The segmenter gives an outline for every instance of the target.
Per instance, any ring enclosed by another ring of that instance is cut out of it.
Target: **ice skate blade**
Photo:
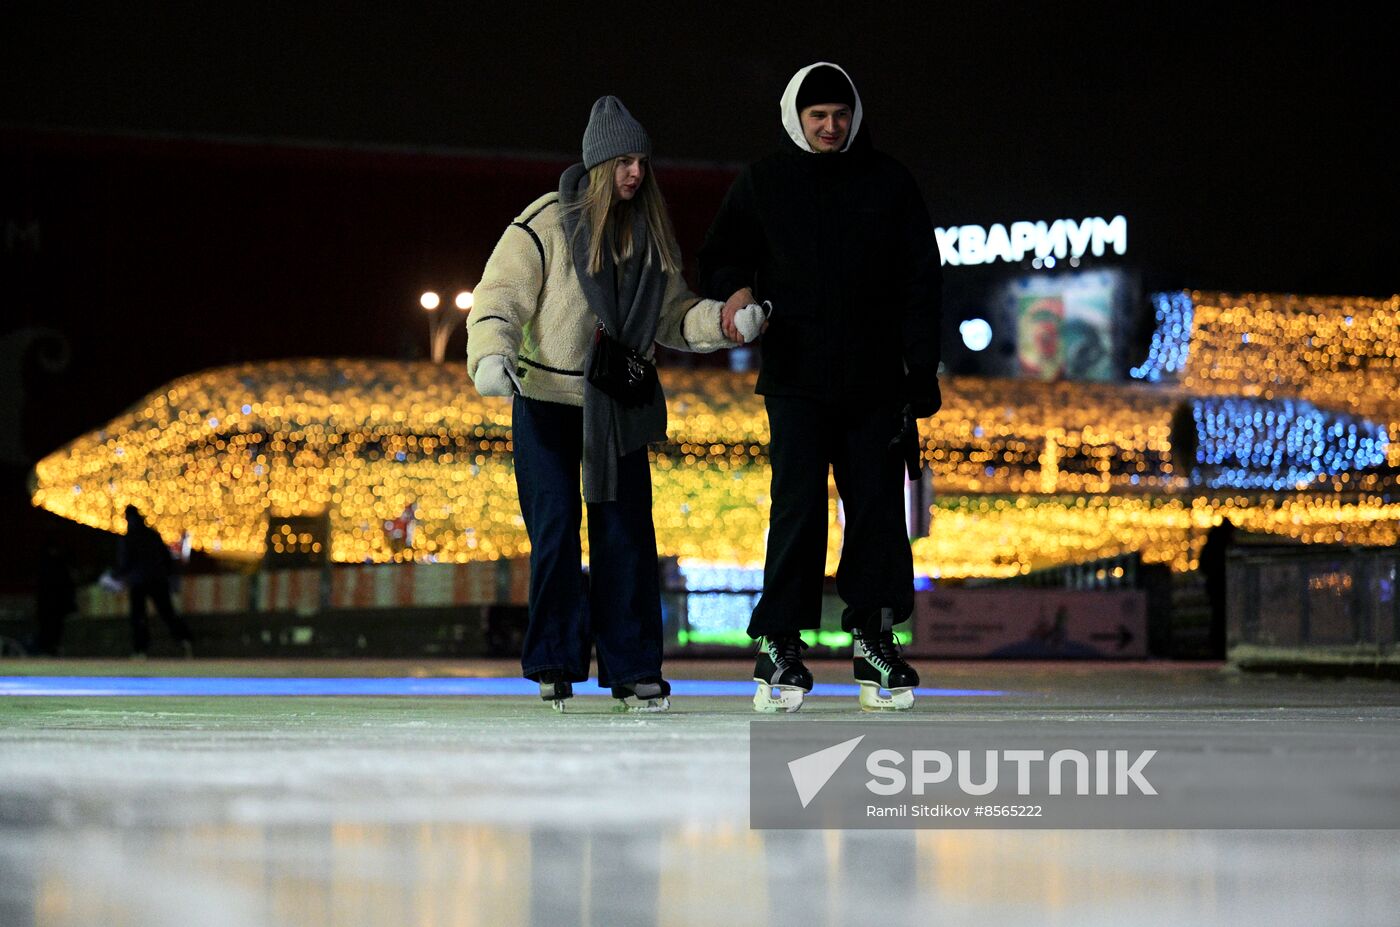
[[[619,704],[615,707],[614,711],[633,713],[657,713],[669,711],[670,705],[669,697],[664,697],[648,699],[639,699],[633,696],[628,697],[618,700]]]
[[[805,692],[802,688],[793,686],[774,686],[755,678],[758,688],[753,698],[754,709],[759,712],[768,713],[793,713],[801,708]]]
[[[872,683],[862,682],[860,686],[859,701],[862,711],[899,711],[910,710],[914,703],[913,688],[902,688],[890,690],[888,695],[882,694],[879,686]]]
[[[555,699],[550,701],[550,706],[553,711],[559,713],[565,713],[566,709],[566,700],[562,699]]]

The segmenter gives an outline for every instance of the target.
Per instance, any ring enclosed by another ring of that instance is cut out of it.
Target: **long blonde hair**
[[[619,265],[633,256],[638,246],[633,240],[632,230],[635,211],[640,210],[645,220],[647,241],[641,244],[645,247],[644,261],[648,267],[656,258],[664,272],[671,274],[680,272],[679,250],[667,208],[649,163],[637,192],[631,201],[616,197],[614,178],[618,157],[595,165],[590,171],[587,191],[576,207],[582,214],[574,235],[587,228],[589,235],[589,272],[597,275],[604,267],[604,247],[608,248],[614,262]]]

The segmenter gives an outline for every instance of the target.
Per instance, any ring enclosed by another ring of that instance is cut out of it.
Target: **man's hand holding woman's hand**
[[[732,294],[723,306],[721,317],[721,324],[725,337],[736,343],[744,343],[735,323],[735,317],[741,309],[754,302],[753,294],[750,288],[744,287]]]
[[[752,290],[746,287],[735,292],[724,304],[721,317],[721,326],[726,337],[737,344],[748,344],[757,338],[767,326],[763,311],[755,302]]]

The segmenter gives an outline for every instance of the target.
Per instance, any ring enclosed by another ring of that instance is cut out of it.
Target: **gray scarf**
[[[565,236],[570,245],[574,267],[589,309],[598,317],[609,335],[644,355],[651,354],[667,281],[658,261],[644,261],[648,239],[645,218],[638,211],[633,220],[634,255],[618,270],[607,247],[603,249],[604,266],[596,276],[588,273],[590,236],[588,227],[579,229],[580,211],[577,207],[588,185],[588,172],[580,162],[562,173],[559,190]],[[655,397],[648,405],[631,409],[623,407],[585,379],[583,411],[583,498],[589,503],[617,500],[619,458],[666,437],[666,411],[664,395],[658,383]]]

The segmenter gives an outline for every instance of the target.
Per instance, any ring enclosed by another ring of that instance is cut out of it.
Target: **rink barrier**
[[[916,592],[911,644],[905,650],[910,656],[925,657],[1016,659],[1142,659],[1148,656],[1148,613],[1146,592],[1138,589],[1103,589],[1090,591],[1054,588],[952,588]]]
[[[528,601],[529,565],[525,559],[460,563],[360,564],[268,571],[251,574],[202,574],[179,577],[173,596],[177,610],[187,615],[214,615],[259,612],[287,612],[306,615],[328,611],[427,608],[460,606],[523,605]],[[78,590],[78,611],[83,617],[124,617],[129,610],[126,590],[110,590],[94,584]]]
[[[192,577],[181,583],[176,605],[183,613],[196,614],[225,614],[246,612],[249,608],[251,588],[245,577],[237,575],[212,575]]]
[[[1226,613],[1228,660],[1243,669],[1344,676],[1355,675],[1400,678],[1400,599],[1396,581],[1400,571],[1400,554],[1395,547],[1267,545],[1253,544],[1231,550],[1227,556]]]

